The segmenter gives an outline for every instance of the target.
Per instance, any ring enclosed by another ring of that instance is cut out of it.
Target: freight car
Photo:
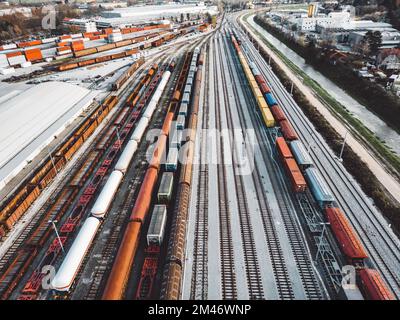
[[[162,243],[164,235],[166,223],[167,213],[167,209],[166,205],[155,205],[152,212],[149,226],[147,234],[147,245],[149,246],[153,245],[160,246]]]
[[[175,130],[170,141],[170,146],[171,148],[175,148],[179,149],[181,146],[182,139],[183,135],[183,131],[179,130]]]
[[[286,120],[286,117],[284,113],[279,105],[275,105],[270,108],[273,116],[277,122],[280,122]]]
[[[182,115],[182,116],[186,117],[188,112],[188,104],[186,103],[181,103],[179,110],[178,115]]]
[[[290,144],[291,149],[300,168],[305,171],[309,186],[314,197],[321,208],[325,210],[326,219],[330,222],[331,228],[339,245],[347,260],[357,268],[358,277],[357,282],[362,291],[365,298],[375,300],[390,300],[395,298],[387,287],[380,274],[375,270],[366,268],[362,265],[368,257],[359,239],[344,214],[336,205],[334,198],[329,192],[326,186],[316,170],[312,167],[313,163],[300,140],[292,140]],[[271,109],[278,107],[271,94],[268,99]],[[263,81],[262,75],[255,77],[260,86]],[[264,88],[263,94],[271,92],[269,88]],[[236,51],[240,50],[239,46],[233,40]],[[262,55],[265,57],[268,54],[261,48]],[[281,113],[277,112],[278,117]],[[356,296],[359,300],[360,295]]]
[[[313,162],[309,154],[306,150],[303,144],[300,140],[295,140],[290,142],[290,147],[294,157],[296,161],[300,168],[304,170],[305,169],[313,165]]]
[[[376,270],[370,269],[361,269],[358,273],[360,286],[365,297],[369,300],[395,300],[393,295],[386,286],[383,280],[380,275]]]
[[[337,241],[341,250],[344,254],[348,262],[354,265],[358,265],[363,263],[363,260],[367,258],[367,255],[359,239],[350,225],[343,212],[339,208],[333,207],[329,207],[325,209],[325,213]]]
[[[273,127],[275,124],[275,120],[265,101],[264,97],[265,97],[260,89],[260,87],[255,78],[252,70],[249,65],[234,36],[232,34],[232,41],[237,52],[239,57],[239,60],[241,64],[255,99],[258,106],[264,122],[267,127]],[[253,69],[257,76],[259,75],[259,71],[253,67]],[[253,66],[255,64],[251,62]]]
[[[141,57],[141,58],[137,60],[129,67],[127,71],[116,80],[112,85],[112,90],[116,91],[117,90],[122,87],[122,86],[133,74],[136,70],[138,70],[141,65],[145,62],[144,57]]]
[[[170,148],[168,154],[168,155],[165,166],[165,170],[168,171],[172,171],[172,172],[177,170],[179,154],[179,150],[176,148]]]
[[[325,182],[315,168],[312,167],[305,170],[305,176],[309,187],[313,195],[315,200],[322,210],[323,209],[328,206],[332,205],[335,199],[329,190]]]
[[[185,127],[185,117],[182,115],[178,115],[176,123],[176,128],[179,130],[183,130]]]
[[[276,139],[276,144],[279,156],[280,156],[281,160],[284,165],[287,175],[291,183],[292,188],[294,192],[298,193],[299,192],[304,192],[307,187],[305,180],[286,142],[281,136]]]
[[[277,102],[273,96],[271,92],[270,92],[266,94],[265,95],[266,101],[269,107],[271,107],[278,104],[277,103]]]
[[[168,203],[171,199],[173,187],[174,175],[172,172],[164,172],[162,176],[159,189],[157,194],[157,198],[159,203]]]
[[[95,48],[88,48],[90,49],[86,49],[74,52],[74,57],[76,58],[88,55],[97,53],[97,49]]]
[[[289,121],[285,120],[284,120],[279,123],[281,131],[286,140],[292,141],[293,140],[297,140],[298,138],[298,137],[292,126]]]
[[[161,290],[161,299],[171,300],[180,298],[181,285],[183,270],[182,270],[184,259],[184,245],[186,237],[186,226],[188,211],[188,206],[190,193],[192,173],[192,163],[194,155],[194,140],[196,136],[196,131],[197,121],[195,121],[197,116],[202,75],[202,66],[198,66],[193,92],[192,105],[189,121],[189,128],[193,134],[189,135],[189,140],[186,141],[187,147],[187,159],[186,163],[182,164],[177,191],[177,202],[173,213],[170,236],[168,244],[168,248],[167,259],[164,268]],[[193,60],[196,60],[200,50],[197,47],[193,55]]]

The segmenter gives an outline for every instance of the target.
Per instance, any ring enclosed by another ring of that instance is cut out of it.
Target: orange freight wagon
[[[293,158],[285,158],[284,161],[285,167],[287,172],[294,191],[295,192],[303,192],[306,190],[307,186],[306,182],[303,175],[300,170],[296,162]]]
[[[341,250],[344,254],[349,262],[350,263],[354,263],[360,260],[367,258],[367,255],[357,235],[342,211],[338,208],[335,207],[331,208],[326,208],[325,212],[333,232],[335,236]]]

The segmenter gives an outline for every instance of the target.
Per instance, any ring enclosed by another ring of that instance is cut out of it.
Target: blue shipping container
[[[277,105],[277,102],[273,96],[272,93],[266,93],[265,96],[266,101],[269,107],[273,107],[271,106]]]

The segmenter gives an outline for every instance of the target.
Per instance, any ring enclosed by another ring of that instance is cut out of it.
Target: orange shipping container
[[[7,52],[6,57],[9,58],[22,55],[22,52],[20,51],[16,51],[18,52],[14,52],[8,53]]]
[[[20,48],[32,46],[39,45],[43,42],[40,40],[31,40],[33,41],[21,42],[16,45]]]
[[[70,43],[65,41],[64,42],[60,42],[56,45],[59,47],[62,47],[70,45],[68,44]]]
[[[30,49],[25,51],[25,56],[27,61],[35,61],[43,59],[42,53],[40,49],[38,48],[34,48],[36,49]]]
[[[72,42],[71,46],[73,51],[78,51],[83,50],[85,49],[84,44],[85,43],[81,40],[82,41],[78,41]]]

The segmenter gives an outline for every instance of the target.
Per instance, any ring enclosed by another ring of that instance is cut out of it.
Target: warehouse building
[[[92,103],[93,99],[100,92],[86,89],[79,86],[60,82],[45,82],[24,90],[14,90],[10,92],[6,84],[0,87],[1,98],[0,103],[0,134],[2,138],[0,142],[0,189],[16,175],[60,133]]]

